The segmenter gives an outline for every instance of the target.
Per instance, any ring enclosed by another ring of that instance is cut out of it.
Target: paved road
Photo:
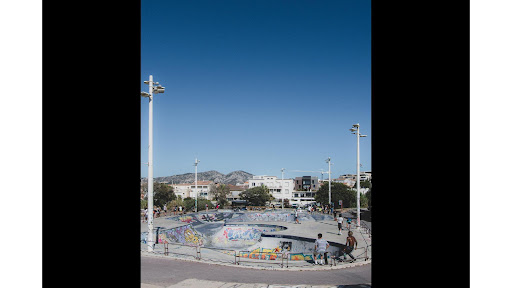
[[[256,283],[300,285],[340,285],[371,284],[371,265],[366,265],[336,270],[318,271],[276,271],[260,270],[245,268],[240,268],[211,264],[200,263],[160,258],[147,257],[141,256],[141,283],[143,283],[166,287],[188,279],[199,279],[215,281],[246,283]]]

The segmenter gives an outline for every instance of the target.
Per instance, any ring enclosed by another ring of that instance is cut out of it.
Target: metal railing
[[[227,251],[233,253],[234,261],[229,262],[239,266],[241,262],[254,263],[278,264],[282,268],[289,268],[290,252],[287,251],[283,252],[268,252],[262,251],[256,252],[248,250],[242,250],[206,247],[202,247],[198,245],[194,245],[170,242],[164,241],[166,242],[158,244],[163,244],[164,250],[163,254],[166,256],[172,254],[190,256],[198,260],[204,260],[224,262],[224,261],[202,257],[201,250],[204,249],[216,251]],[[340,258],[345,254],[342,249],[341,251],[327,252],[323,255],[325,259],[328,254],[330,259],[326,259],[324,260],[326,264],[330,262],[329,266],[337,266],[339,262],[345,262]],[[371,247],[371,244],[364,247],[359,247],[351,251],[362,250],[362,252],[356,255],[353,255],[356,260],[359,259],[369,260],[368,253]],[[195,248],[195,256],[188,254],[169,250],[169,245],[192,248]],[[269,259],[269,257],[262,257],[263,254],[268,255],[276,255],[276,259]],[[250,258],[251,255],[258,254],[258,258]],[[249,255],[246,257],[242,257],[242,253]],[[243,258],[247,258],[247,261],[240,260]],[[280,263],[274,260],[278,260],[281,259]],[[284,261],[286,258],[286,267]],[[343,256],[346,258],[347,254]]]
[[[197,259],[198,260],[202,259],[201,258],[200,246],[180,243],[169,242],[165,241],[164,243],[160,243],[164,245],[164,255],[168,257],[169,253],[181,255],[191,256]],[[173,252],[169,252],[169,245],[183,246],[193,248],[195,248],[196,256],[191,255],[182,253]]]
[[[204,249],[216,251],[226,251],[233,252],[234,258],[234,262],[232,262],[236,265],[240,265],[239,264],[237,261],[237,256],[238,256],[235,249],[216,248],[212,247],[199,247],[199,251],[201,251],[201,249]],[[213,259],[209,259],[207,260],[211,260]],[[201,259],[200,257],[199,261]],[[218,261],[221,262],[223,261]],[[204,259],[206,259],[205,257]]]

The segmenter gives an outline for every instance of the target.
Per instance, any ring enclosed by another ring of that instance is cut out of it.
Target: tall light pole
[[[194,165],[195,167],[195,210],[196,214],[198,210],[197,203],[197,192],[198,194],[197,187],[197,166],[200,161],[196,157]]]
[[[149,84],[149,93],[145,92],[141,92],[141,96],[149,98],[149,120],[148,161],[148,238],[147,242],[148,246],[148,251],[152,253],[154,248],[153,229],[153,93],[164,93],[165,87],[160,86],[158,82],[153,82],[153,77],[151,74],[149,77],[149,81],[144,81],[145,84]],[[155,88],[153,84],[157,85]]]
[[[281,188],[282,204],[282,210],[284,210],[284,191],[283,187],[284,181],[284,172],[285,168],[283,168],[281,169],[282,177]]]
[[[329,156],[328,159],[327,158],[326,163],[328,163],[329,169],[329,173],[328,171],[329,177],[329,181],[328,185],[329,191],[329,205],[331,205],[331,159]]]
[[[349,130],[354,133],[351,134],[355,134],[357,139],[357,176],[356,180],[357,194],[357,229],[361,228],[360,227],[360,155],[359,138],[368,136],[366,135],[361,135],[359,131],[360,126],[358,122],[357,124],[353,124],[353,128]]]

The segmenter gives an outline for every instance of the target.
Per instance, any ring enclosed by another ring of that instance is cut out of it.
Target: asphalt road
[[[342,269],[321,271],[274,271],[232,267],[213,264],[198,263],[178,260],[147,257],[141,256],[141,283],[163,286],[167,286],[172,285],[187,279],[198,279],[216,281],[244,283],[287,284],[292,285],[344,285],[367,284],[371,284],[371,264]]]

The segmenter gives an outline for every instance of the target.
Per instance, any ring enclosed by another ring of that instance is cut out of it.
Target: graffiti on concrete
[[[199,246],[203,245],[203,241],[202,237],[199,232],[198,232],[190,225],[186,225],[170,229],[161,230],[158,236],[159,243],[171,242],[175,242],[184,244],[195,245],[199,245]]]
[[[290,256],[290,260],[294,261],[297,260],[302,260],[304,261],[313,260],[313,255],[309,254],[297,253],[291,253]]]
[[[191,216],[187,215],[188,216],[181,216],[177,217],[177,220],[182,222],[189,223],[193,223],[198,222],[196,217]]]
[[[291,220],[290,213],[248,213],[247,216],[250,220],[251,221],[280,221],[285,222],[289,220]]]
[[[213,213],[211,214],[205,214],[201,215],[201,220],[207,222],[214,222],[223,221],[225,220],[224,215],[225,214],[219,213]]]
[[[259,229],[249,228],[234,228],[228,227],[224,229],[223,235],[224,237],[231,241],[246,240],[252,240],[256,239],[257,240],[261,237],[261,233],[262,233]]]
[[[278,259],[278,254],[280,258],[280,255],[282,255],[275,252],[281,252],[281,248],[277,247],[272,249],[262,248],[257,248],[251,251],[246,251],[248,252],[242,251],[239,253],[241,258],[246,258],[253,259],[270,260],[274,260]]]

